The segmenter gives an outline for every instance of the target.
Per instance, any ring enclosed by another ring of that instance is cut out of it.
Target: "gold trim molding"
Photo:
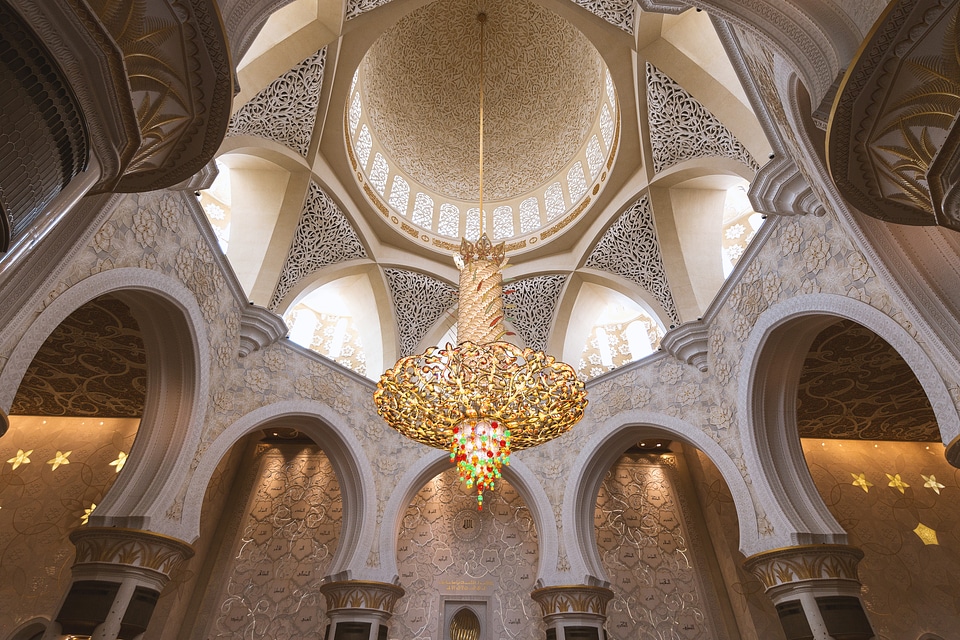
[[[326,597],[328,613],[336,610],[347,609],[369,609],[392,614],[395,604],[405,593],[404,589],[397,585],[372,581],[349,580],[323,583],[319,588],[320,592]]]
[[[803,545],[772,550],[752,556],[744,561],[744,567],[758,577],[768,591],[776,587],[802,582],[824,580],[839,580],[859,582],[857,567],[864,554],[860,549],[846,545]]]
[[[581,585],[563,585],[539,588],[531,592],[531,596],[540,606],[544,617],[565,614],[588,614],[606,617],[606,605],[614,596],[613,591],[604,587]]]
[[[181,563],[194,555],[194,549],[184,541],[160,534],[140,530],[102,527],[82,527],[71,532],[69,536],[76,548],[75,568],[81,565],[94,564],[104,564],[123,565],[151,570],[168,577]]]

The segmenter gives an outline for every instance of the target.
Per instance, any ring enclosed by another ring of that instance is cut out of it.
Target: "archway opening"
[[[220,460],[204,492],[200,522],[200,536],[193,544],[196,555],[173,576],[161,595],[153,621],[165,637],[187,637],[202,629],[206,637],[241,637],[256,636],[282,638],[310,637],[326,626],[326,601],[318,589],[323,578],[329,574],[340,543],[344,511],[340,482],[330,458],[311,436],[278,420],[239,439]],[[162,628],[167,619],[180,625],[177,629]]]
[[[4,606],[0,612],[0,633],[34,616],[54,617],[75,551],[68,532],[86,524],[127,463],[144,411],[148,384],[147,353],[140,325],[130,307],[116,296],[107,294],[85,303],[71,313],[48,335],[23,376],[11,406],[10,428],[0,440],[0,531],[0,600],[19,603],[16,609]]]
[[[637,637],[661,637],[682,630],[687,638],[719,637],[723,634],[783,638],[776,615],[756,578],[742,570],[737,516],[730,491],[716,466],[695,448],[670,439],[668,435],[641,429],[634,434],[637,440],[615,458],[601,480],[596,497],[593,532],[601,566],[615,596],[607,606],[607,637],[618,640]]]
[[[960,471],[948,464],[932,405],[911,368],[890,344],[868,329],[850,320],[838,320],[818,332],[803,362],[797,391],[796,419],[805,461],[817,490],[832,515],[848,533],[850,543],[865,552],[859,567],[863,601],[878,637],[915,637],[921,630],[949,634],[960,614],[960,600],[944,594],[955,592],[953,577],[960,568]]]
[[[480,638],[529,638],[545,632],[539,607],[530,596],[537,578],[539,559],[539,540],[534,518],[520,493],[507,480],[499,480],[483,511],[477,511],[476,493],[464,487],[454,469],[448,469],[428,481],[413,498],[402,517],[397,542],[397,568],[401,585],[407,594],[397,603],[391,623],[391,637],[428,637],[449,638],[453,620],[460,610],[469,609],[478,619],[483,632]]]

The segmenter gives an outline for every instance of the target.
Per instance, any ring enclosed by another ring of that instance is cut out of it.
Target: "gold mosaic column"
[[[502,295],[502,268],[506,261],[504,253],[504,244],[493,245],[485,234],[474,244],[463,238],[457,263],[460,270],[457,338],[458,344],[467,341],[477,344],[485,344],[501,340],[504,334],[504,311]]]
[[[370,581],[347,580],[326,582],[319,587],[327,601],[327,613],[330,623],[323,637],[329,640],[376,640],[387,637],[387,622],[392,615],[395,604],[404,595],[404,591],[399,585]]]
[[[76,557],[72,570],[72,583],[56,618],[46,631],[42,640],[49,640],[66,636],[88,636],[95,640],[114,640],[119,637],[132,638],[143,633],[146,629],[160,593],[174,570],[194,554],[192,547],[181,540],[145,531],[116,528],[83,527],[72,532],[69,537],[76,547]]]
[[[533,591],[530,596],[540,605],[547,628],[547,640],[569,640],[573,638],[588,640],[600,640],[606,637],[602,628],[606,620],[606,605],[613,597],[613,592],[606,587],[583,585],[566,585],[540,588]]]
[[[874,634],[859,597],[861,586],[857,573],[857,567],[864,554],[860,549],[846,545],[804,545],[774,550],[751,556],[743,565],[760,579],[776,608],[787,639],[810,638],[817,640],[869,640]]]

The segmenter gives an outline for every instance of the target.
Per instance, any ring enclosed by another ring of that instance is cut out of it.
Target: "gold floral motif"
[[[744,563],[745,568],[755,574],[768,590],[781,585],[818,580],[839,580],[858,581],[857,566],[864,554],[859,548],[843,545],[807,545],[779,549],[761,553],[750,557]]]
[[[326,582],[320,586],[320,591],[326,598],[328,611],[333,611],[339,609],[373,609],[392,614],[395,604],[405,593],[403,588],[393,584],[368,581],[351,580],[347,581]]]

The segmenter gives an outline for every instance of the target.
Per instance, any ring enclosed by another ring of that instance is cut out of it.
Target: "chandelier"
[[[378,412],[393,429],[418,442],[449,451],[451,460],[468,488],[477,487],[478,509],[482,510],[484,489],[493,489],[512,452],[542,444],[562,435],[581,419],[587,402],[584,386],[571,367],[542,352],[501,341],[506,335],[501,272],[507,263],[503,243],[494,246],[483,230],[483,65],[485,13],[476,16],[480,25],[480,234],[476,243],[463,239],[455,261],[460,271],[457,346],[430,347],[423,353],[402,358],[382,375],[373,397]]]

